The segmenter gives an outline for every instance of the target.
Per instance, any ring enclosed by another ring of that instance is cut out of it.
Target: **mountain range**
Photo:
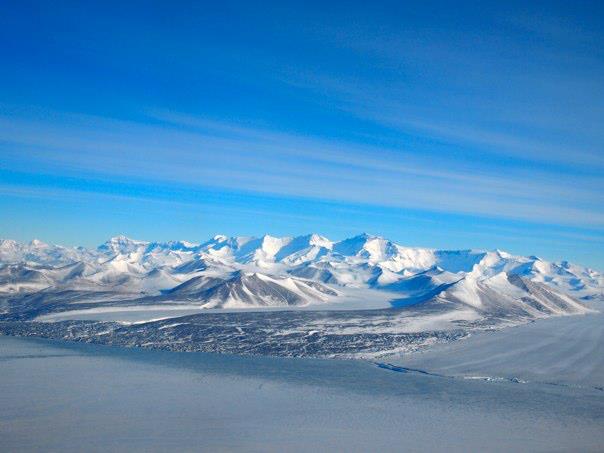
[[[517,256],[498,250],[441,250],[405,247],[383,238],[364,234],[336,242],[316,234],[294,237],[230,237],[218,235],[200,244],[183,241],[151,242],[130,239],[124,236],[114,237],[95,249],[63,247],[34,240],[27,244],[5,239],[0,242],[0,299],[5,313],[19,311],[21,307],[56,306],[58,302],[84,303],[167,304],[191,303],[201,308],[324,307],[347,308],[347,303],[356,308],[394,307],[400,308],[422,304],[440,307],[444,310],[461,309],[483,316],[535,318],[588,311],[583,302],[602,297],[604,290],[604,277],[598,271],[566,262],[549,262],[534,256]]]

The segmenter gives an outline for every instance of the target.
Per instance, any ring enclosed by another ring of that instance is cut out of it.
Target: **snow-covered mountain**
[[[11,298],[14,307],[18,298],[38,294],[50,298],[59,293],[82,294],[83,299],[100,294],[112,294],[111,300],[120,295],[129,301],[137,299],[162,303],[184,301],[208,308],[282,307],[337,304],[352,298],[387,300],[394,308],[424,303],[430,306],[469,309],[480,314],[532,318],[554,315],[583,312],[587,310],[581,302],[604,297],[604,276],[599,272],[563,261],[559,263],[547,262],[536,257],[515,256],[502,251],[464,250],[452,251],[405,247],[383,238],[364,234],[336,242],[316,234],[296,237],[230,237],[218,235],[201,244],[182,241],[162,243],[135,240],[122,236],[112,238],[94,250],[48,245],[36,240],[26,244],[8,240],[0,241],[0,295]]]

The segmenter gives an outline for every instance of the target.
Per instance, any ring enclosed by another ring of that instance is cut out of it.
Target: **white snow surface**
[[[82,451],[82,444],[99,451],[167,451],[302,452],[313,451],[379,452],[422,451],[439,452],[580,451],[600,451],[604,441],[601,391],[544,385],[441,378],[415,373],[396,373],[362,361],[323,360],[238,356],[130,349],[0,336],[0,419],[0,443],[3,451]]]

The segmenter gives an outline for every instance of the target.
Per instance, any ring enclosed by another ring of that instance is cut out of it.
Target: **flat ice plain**
[[[518,380],[576,387],[595,388],[604,392],[604,302],[593,302],[589,306],[599,312],[582,315],[563,317],[555,317],[505,329],[495,332],[483,332],[475,333],[461,341],[438,345],[421,352],[384,359],[390,363],[454,377],[468,379],[477,378]]]
[[[260,357],[160,351],[1,336],[0,341],[0,451],[310,451],[602,451],[604,444],[604,392],[590,387],[572,387],[529,382],[471,380],[388,370],[366,361]]]

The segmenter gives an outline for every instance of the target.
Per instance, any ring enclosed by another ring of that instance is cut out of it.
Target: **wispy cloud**
[[[384,128],[376,134],[389,131],[444,142],[463,149],[467,155],[472,151],[534,164],[566,166],[583,171],[604,170],[604,136],[601,125],[604,120],[604,105],[598,101],[604,94],[603,37],[596,14],[591,22],[584,17],[571,17],[579,10],[570,6],[545,10],[535,5],[527,5],[522,11],[502,4],[493,8],[498,12],[483,17],[472,8],[448,12],[439,29],[413,27],[413,15],[428,13],[421,6],[404,14],[405,7],[392,12],[392,17],[380,17],[379,28],[372,19],[352,27],[325,19],[309,32],[313,40],[328,49],[338,48],[343,54],[356,58],[354,67],[311,67],[304,71],[293,64],[276,72],[273,77],[300,90],[323,106],[337,106],[340,110]]]
[[[362,145],[339,140],[318,139],[221,121],[213,121],[172,112],[152,111],[148,121],[132,121],[57,112],[31,111],[0,116],[0,137],[3,168],[56,173],[64,172],[97,174],[112,178],[167,181],[291,196],[364,203],[382,206],[402,207],[573,225],[604,226],[604,198],[601,180],[597,178],[568,176],[542,171],[532,172],[511,168],[503,175],[496,169],[477,163],[458,161],[453,157],[437,159],[429,155],[423,156],[404,149]]]

